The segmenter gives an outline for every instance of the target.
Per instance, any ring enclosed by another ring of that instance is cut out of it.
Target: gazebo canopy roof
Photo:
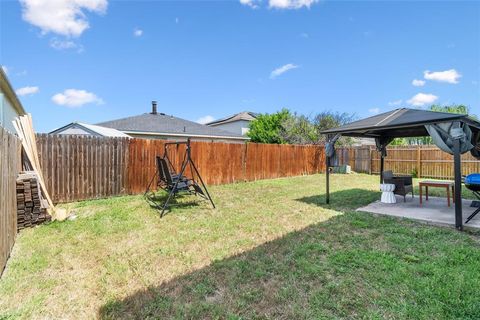
[[[340,127],[323,131],[322,133],[331,135],[340,134],[344,136],[363,137],[408,137],[427,136],[429,135],[425,127],[426,124],[441,123],[455,121],[460,121],[469,125],[470,129],[474,132],[480,131],[480,123],[467,115],[421,110],[416,109],[400,108],[392,111],[380,114],[367,118],[344,125]]]

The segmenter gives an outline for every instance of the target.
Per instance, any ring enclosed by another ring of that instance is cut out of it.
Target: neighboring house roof
[[[161,113],[146,113],[140,115],[119,119],[100,123],[97,125],[116,129],[128,134],[149,135],[172,136],[192,137],[233,139],[248,140],[249,138],[233,133],[197,123]]]
[[[205,124],[208,126],[214,126],[227,123],[238,121],[240,120],[251,121],[255,120],[257,118],[258,114],[253,112],[244,111],[233,115],[228,117],[227,117],[207,123]]]
[[[96,135],[106,137],[118,137],[129,138],[131,137],[122,132],[115,129],[94,125],[78,122],[73,122],[67,125],[60,128],[54,130],[49,133],[52,134],[60,134],[64,131],[70,128],[80,128],[87,132],[91,133],[92,135]]]
[[[27,113],[26,112],[18,98],[5,73],[2,67],[0,67],[0,89],[3,94],[5,94],[6,97],[10,102],[13,107],[18,114],[19,115],[24,115]]]

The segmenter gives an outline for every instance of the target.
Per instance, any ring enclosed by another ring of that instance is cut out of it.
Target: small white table
[[[393,184],[380,184],[380,190],[382,191],[381,200],[382,203],[396,203],[396,198],[393,192],[395,189],[395,185]]]

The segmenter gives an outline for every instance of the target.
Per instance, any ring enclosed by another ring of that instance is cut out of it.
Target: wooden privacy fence
[[[127,193],[127,166],[129,147],[129,141],[125,138],[101,138],[89,136],[57,135],[37,134],[37,145],[41,167],[47,189],[55,203],[107,197]]]
[[[106,197],[116,195],[143,193],[155,170],[155,155],[163,156],[165,140],[158,140],[91,137],[87,136],[53,135],[38,134],[37,141],[40,161],[48,189],[55,203]],[[221,184],[317,173],[325,171],[325,158],[323,146],[279,145],[247,143],[240,144],[192,141],[192,157],[207,184]],[[453,177],[453,157],[432,146],[408,146],[406,147],[391,147],[387,149],[388,156],[385,160],[385,168],[396,173],[415,174],[419,177],[449,179]],[[349,164],[355,172],[379,173],[379,154],[371,147],[337,148],[339,164]],[[480,162],[468,154],[462,156],[462,174],[480,172]],[[169,156],[178,171],[185,151],[185,145],[169,147]],[[191,174],[188,167],[187,175]]]
[[[402,174],[412,174],[420,178],[449,179],[453,179],[454,175],[453,168],[453,156],[446,153],[435,146],[431,145],[424,145],[422,146],[393,146],[387,148],[387,156],[385,159],[385,170],[391,170],[395,173]],[[379,174],[380,168],[380,154],[372,147],[355,147],[351,148],[339,148],[337,152],[340,164],[347,164],[351,166],[353,171],[374,174]],[[470,153],[462,154],[462,175],[480,172],[480,161],[474,158]]]
[[[1,198],[0,203],[0,275],[1,275],[14,244],[17,231],[17,213],[16,190],[16,177],[21,168],[21,142],[17,137],[9,133],[0,126],[0,193]]]
[[[391,170],[396,173],[403,173],[410,174],[414,173],[418,177],[425,178],[450,179],[454,179],[454,173],[453,156],[446,153],[435,146],[429,145],[424,146],[398,146],[387,148],[387,156],[385,159],[385,170]],[[468,152],[462,155],[462,175],[480,172],[480,161],[476,159]],[[372,173],[379,173],[380,169],[380,155],[377,151],[372,151]]]
[[[116,195],[143,193],[147,185],[155,172],[155,156],[162,156],[164,152],[164,144],[169,141],[159,140],[111,138],[103,138],[84,136],[37,134],[37,141],[40,161],[47,188],[55,203],[106,197]],[[206,184],[220,184],[317,173],[324,171],[325,167],[323,146],[277,145],[248,143],[242,144],[191,141],[192,157]],[[178,172],[185,152],[185,145],[169,146],[169,156]],[[190,175],[190,168],[187,168],[187,175]]]
[[[283,145],[257,144],[252,143],[246,144],[221,143],[217,142],[205,142],[191,141],[192,158],[204,180],[208,184],[222,184],[263,179],[318,173],[325,169],[323,147]],[[128,182],[128,193],[133,194],[144,192],[149,181],[155,172],[155,156],[163,156],[165,141],[159,140],[131,139],[129,147]],[[179,171],[185,152],[185,145],[172,146],[168,147],[168,155],[177,171]],[[191,174],[190,168],[187,167],[187,175]]]

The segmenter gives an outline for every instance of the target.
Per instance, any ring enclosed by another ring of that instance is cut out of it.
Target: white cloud
[[[368,113],[376,114],[380,113],[380,108],[372,108],[368,110],[370,112]]]
[[[23,87],[16,90],[16,94],[20,96],[25,96],[34,94],[39,92],[39,87],[35,86],[25,86],[27,87]]]
[[[70,107],[79,107],[85,104],[91,103],[102,104],[103,100],[98,97],[93,93],[84,90],[72,89],[67,89],[62,93],[58,93],[53,96],[52,99],[53,102],[59,105]]]
[[[299,9],[303,7],[307,7],[308,8],[313,4],[319,1],[317,0],[269,0],[269,7],[271,8],[284,9]]]
[[[71,36],[76,37],[80,36],[89,26],[85,11],[89,11],[101,14],[105,13],[108,5],[107,0],[20,0],[22,7],[22,16],[24,20],[33,25],[40,28],[44,35],[50,32],[69,37]]]
[[[415,106],[423,106],[427,104],[431,104],[437,100],[439,98],[438,97],[432,94],[418,93],[409,100],[407,101],[410,105]]]
[[[214,117],[210,115],[206,115],[206,116],[201,117],[195,121],[198,123],[203,124],[204,124],[214,121],[215,119]]]
[[[6,75],[8,75],[8,71],[9,71],[7,67],[7,66],[2,65],[1,67],[3,71]]]
[[[301,33],[300,36],[301,37],[306,39],[309,38],[309,34],[307,33]]]
[[[260,0],[240,0],[240,3],[243,5],[245,5],[255,9],[259,7],[258,5],[259,1]]]
[[[397,106],[401,105],[403,101],[400,99],[398,100],[397,100],[389,102],[388,103],[389,106]]]
[[[426,82],[423,80],[414,79],[412,82],[412,85],[415,86],[419,87],[424,86]]]
[[[434,81],[451,83],[454,84],[458,83],[458,79],[463,76],[454,69],[450,69],[450,70],[434,72],[430,72],[429,70],[424,71],[424,77],[425,79]]]
[[[139,29],[140,28],[135,28],[133,33],[135,37],[139,37],[143,35],[143,30]]]
[[[288,64],[287,64],[277,68],[271,72],[270,77],[272,79],[273,79],[290,70],[298,68],[298,65],[295,65],[290,63]]]
[[[55,49],[58,50],[76,49],[80,49],[79,50],[80,53],[83,49],[83,47],[75,42],[71,40],[64,40],[56,38],[52,38],[50,41],[50,46]]]

